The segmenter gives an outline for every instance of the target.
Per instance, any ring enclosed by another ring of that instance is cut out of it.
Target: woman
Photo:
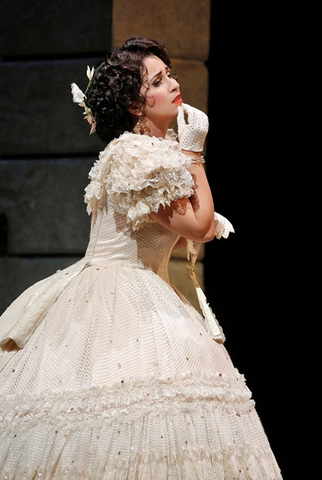
[[[282,479],[280,472],[242,376],[234,367],[223,344],[224,336],[201,295],[201,307],[205,313],[204,319],[170,283],[167,268],[172,249],[187,244],[193,267],[198,244],[229,234],[229,224],[221,217],[215,221],[213,200],[203,165],[202,149],[208,129],[208,119],[203,112],[182,103],[180,87],[171,70],[171,63],[165,48],[156,41],[134,36],[121,47],[116,47],[96,69],[88,70],[89,83],[84,95],[76,85],[72,85],[73,100],[80,104],[91,127],[107,145],[89,173],[90,182],[84,192],[88,212],[92,214],[91,233],[85,257],[78,262],[29,288],[1,316],[2,371],[0,375],[0,478],[93,479]],[[177,118],[178,138],[168,125]]]

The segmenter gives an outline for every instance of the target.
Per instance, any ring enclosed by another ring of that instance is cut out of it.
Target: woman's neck
[[[167,122],[166,122],[162,125],[157,125],[152,121],[149,119],[145,119],[139,127],[135,126],[133,130],[135,132],[133,133],[138,133],[149,136],[154,136],[158,138],[165,138],[167,131],[169,127],[169,123]]]

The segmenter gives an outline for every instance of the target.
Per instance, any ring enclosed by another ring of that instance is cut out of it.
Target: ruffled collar
[[[135,141],[136,138],[140,141],[148,143],[152,142],[175,142],[179,147],[178,139],[178,135],[174,129],[168,129],[165,137],[159,137],[142,134],[134,132],[125,131],[118,137],[112,140],[106,147],[107,148],[112,144],[116,142],[122,141],[124,140],[129,141],[127,140]]]

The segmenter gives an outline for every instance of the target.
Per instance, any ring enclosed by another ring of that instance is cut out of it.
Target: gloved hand
[[[195,152],[201,152],[203,149],[205,139],[208,132],[209,124],[207,115],[202,111],[183,103],[179,108],[177,117],[178,129],[179,143],[182,149]],[[187,114],[188,119],[188,123],[186,123],[185,114]]]
[[[229,234],[230,233],[234,233],[235,231],[233,226],[229,220],[227,218],[215,211],[214,217],[215,223],[215,237],[218,239],[222,238],[220,237],[228,238]]]

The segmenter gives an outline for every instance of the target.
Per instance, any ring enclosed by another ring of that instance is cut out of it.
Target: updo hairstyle
[[[141,37],[131,37],[121,46],[114,47],[106,56],[105,61],[96,66],[94,75],[85,93],[85,103],[91,110],[96,122],[96,131],[99,137],[106,144],[126,131],[131,132],[136,124],[139,116],[131,114],[128,109],[134,105],[139,107],[140,112],[144,117],[143,108],[146,103],[146,97],[139,92],[147,72],[143,62],[147,56],[154,55],[158,57],[171,69],[171,62],[164,46],[152,39]]]

